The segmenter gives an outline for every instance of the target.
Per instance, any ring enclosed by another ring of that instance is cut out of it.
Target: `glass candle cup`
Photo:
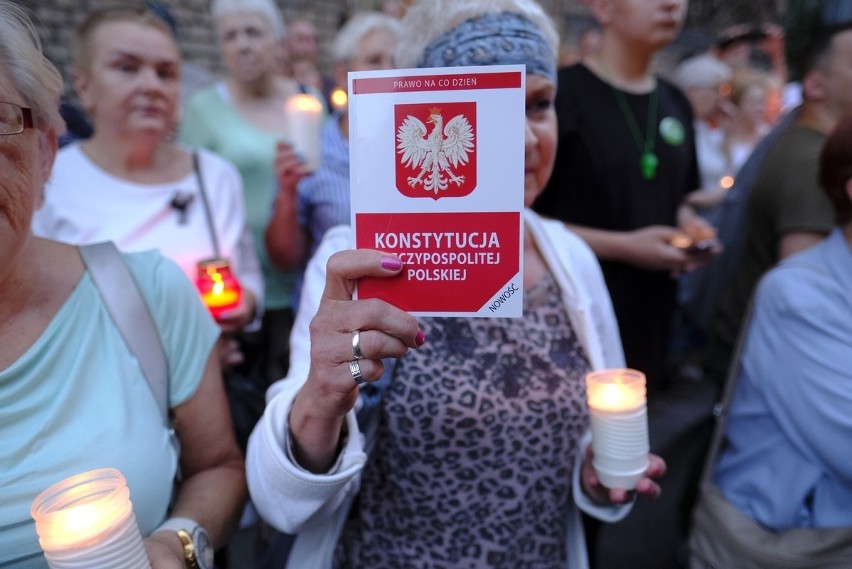
[[[89,569],[99,567],[108,567],[112,569],[151,569],[137,524],[125,478],[117,469],[107,468],[82,473],[63,480],[43,491],[32,503],[31,512],[42,549],[50,569]]]
[[[647,419],[646,392],[646,380],[643,373],[630,369],[609,369],[589,373],[586,377],[586,385],[591,425],[592,445],[594,452],[593,465],[602,484],[607,487],[631,490],[642,477],[648,466],[649,441]]]
[[[204,303],[217,321],[223,312],[234,308],[239,305],[242,295],[241,287],[231,270],[229,262],[224,259],[208,259],[197,263],[197,271],[196,286]]]

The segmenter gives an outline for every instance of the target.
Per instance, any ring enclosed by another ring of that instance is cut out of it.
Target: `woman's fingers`
[[[395,277],[402,268],[402,262],[396,256],[378,251],[363,249],[357,249],[338,252],[331,256],[327,264],[327,274],[324,298],[339,300],[351,300],[357,280],[363,277]]]
[[[372,360],[368,359],[363,359],[359,360],[352,360],[339,364],[339,373],[341,384],[350,388],[363,383],[370,383],[379,379],[384,372],[384,366],[381,359]]]
[[[323,362],[330,367],[357,359],[353,346],[353,333],[359,331],[360,353],[364,359],[378,360],[390,357],[398,358],[404,355],[408,349],[422,345],[425,339],[415,318],[409,314],[379,299],[368,299],[355,301],[333,300],[327,298],[322,301],[320,309],[310,324],[312,342],[311,347],[312,362]]]
[[[278,142],[276,154],[274,161],[274,169],[279,179],[279,183],[283,185],[290,185],[295,186],[295,183],[311,173],[304,161],[295,150],[293,146],[283,142]]]
[[[422,345],[425,338],[413,316],[380,299],[351,300],[359,278],[367,277],[396,277],[403,265],[396,256],[372,250],[350,250],[337,253],[328,260],[326,285],[319,309],[310,324],[311,344],[312,379],[335,392],[349,393],[362,380],[368,382],[380,378],[383,367],[380,359],[391,357],[402,357],[408,349]],[[353,344],[353,333],[358,332],[358,354]]]

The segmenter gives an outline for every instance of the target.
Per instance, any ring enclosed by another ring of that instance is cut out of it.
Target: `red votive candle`
[[[197,274],[196,285],[203,301],[210,311],[214,318],[218,319],[222,313],[235,307],[239,304],[242,294],[241,286],[232,273],[229,262],[224,259],[211,259],[202,261],[197,264]]]

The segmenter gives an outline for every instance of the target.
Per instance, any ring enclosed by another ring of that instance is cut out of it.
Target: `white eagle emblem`
[[[399,128],[397,134],[398,143],[397,147],[398,153],[402,155],[401,161],[405,167],[421,169],[416,177],[408,177],[408,185],[412,187],[422,185],[424,190],[437,194],[448,187],[449,181],[459,186],[464,182],[464,176],[456,175],[451,168],[456,168],[467,163],[474,146],[473,128],[465,116],[461,114],[454,117],[444,126],[444,120],[440,108],[433,107],[426,122],[434,125],[427,137],[427,126],[415,116],[408,115]]]

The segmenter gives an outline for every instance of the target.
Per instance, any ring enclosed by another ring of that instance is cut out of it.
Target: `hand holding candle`
[[[586,377],[587,394],[591,420],[592,444],[594,451],[593,465],[601,484],[609,488],[634,489],[638,481],[644,476],[649,464],[649,444],[647,418],[645,376],[639,371],[628,369],[611,369],[588,373]]]
[[[307,168],[313,172],[318,168],[321,150],[320,134],[323,115],[323,105],[320,100],[310,94],[301,94],[290,97],[285,104],[285,110],[293,146],[302,157]]]
[[[203,301],[214,317],[218,319],[222,313],[238,306],[242,295],[242,290],[239,283],[232,273],[228,261],[223,259],[209,259],[198,263],[196,285]]]
[[[79,569],[101,567],[109,567],[115,569],[151,569],[137,524],[125,479],[117,469],[102,469],[91,471],[68,478],[43,491],[33,502],[31,512],[45,557],[51,569]]]

